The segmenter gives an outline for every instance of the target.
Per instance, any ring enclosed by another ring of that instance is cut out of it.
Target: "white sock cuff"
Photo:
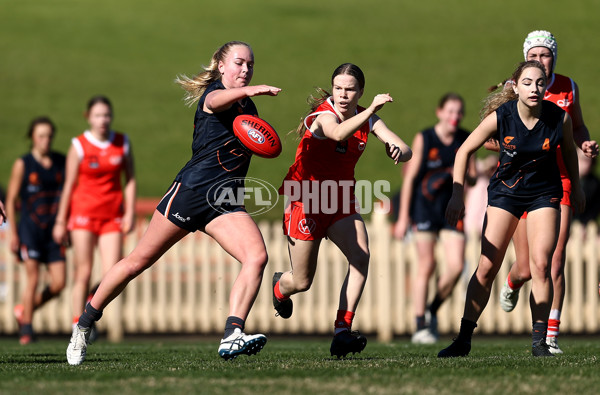
[[[550,313],[549,318],[550,319],[560,320],[561,311],[557,309],[551,309]]]

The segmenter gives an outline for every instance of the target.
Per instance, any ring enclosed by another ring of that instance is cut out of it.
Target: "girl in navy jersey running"
[[[105,275],[94,296],[82,314],[67,350],[68,364],[77,365],[84,362],[91,324],[101,318],[102,311],[126,286],[132,279],[151,266],[172,246],[189,233],[199,230],[211,236],[232,256],[242,264],[241,270],[233,285],[230,296],[229,316],[226,322],[224,335],[218,350],[219,355],[226,360],[242,354],[252,355],[260,351],[266,342],[265,335],[247,335],[243,332],[244,324],[258,292],[267,259],[267,254],[263,238],[255,222],[246,212],[243,206],[230,205],[217,207],[209,188],[215,185],[222,185],[229,182],[228,188],[243,188],[243,180],[248,170],[251,154],[237,139],[233,133],[233,119],[240,114],[259,115],[251,97],[261,95],[275,96],[280,92],[279,88],[267,85],[249,86],[254,70],[254,56],[249,44],[233,41],[225,44],[214,53],[209,66],[194,78],[181,77],[176,80],[187,92],[186,100],[191,104],[198,102],[194,123],[192,157],[175,178],[174,182],[159,204],[143,237],[129,256],[119,262]]]
[[[546,343],[546,335],[552,292],[552,282],[549,269],[552,255],[557,242],[560,219],[560,201],[563,193],[559,170],[556,159],[557,145],[561,146],[565,164],[573,186],[571,199],[575,208],[583,208],[585,201],[579,182],[576,151],[572,135],[572,122],[569,115],[553,103],[543,100],[547,82],[546,74],[543,65],[536,61],[529,61],[520,64],[513,74],[511,88],[490,96],[482,112],[484,119],[457,152],[454,170],[454,190],[446,212],[446,218],[452,224],[456,224],[464,214],[464,181],[468,158],[490,138],[496,138],[500,144],[499,166],[491,179],[488,189],[488,206],[482,234],[481,255],[478,266],[468,285],[465,307],[459,334],[452,344],[439,352],[438,357],[455,357],[468,355],[471,348],[471,339],[476,323],[488,301],[494,279],[500,267],[512,235],[523,213],[528,212],[527,233],[531,256],[533,281],[531,302],[532,320],[532,355],[537,356],[553,356]]]
[[[456,227],[451,227],[444,218],[444,213],[452,192],[452,170],[457,150],[470,133],[459,126],[464,114],[464,101],[458,94],[448,93],[441,98],[436,110],[438,121],[434,126],[426,129],[417,134],[412,142],[413,158],[406,166],[402,185],[398,220],[394,227],[394,236],[398,239],[404,239],[412,222],[418,260],[418,269],[413,283],[413,312],[415,316],[416,330],[411,339],[412,343],[429,344],[437,342],[437,312],[442,303],[450,296],[464,267],[465,238],[462,220]],[[438,237],[444,246],[446,265],[444,273],[438,280],[434,299],[427,307],[428,284],[435,271],[436,263],[434,251]],[[472,185],[476,178],[475,159],[471,158],[469,165],[468,178]]]
[[[570,78],[555,72],[558,49],[556,40],[549,31],[537,30],[529,33],[523,44],[523,54],[526,60],[537,60],[544,66],[548,82],[548,87],[544,96],[544,100],[551,101],[565,110],[571,117],[573,125],[573,135],[575,143],[588,158],[595,158],[598,154],[598,143],[591,138],[583,119],[578,85]],[[570,200],[571,184],[563,164],[562,156],[559,150],[557,157],[563,185],[563,196],[561,202],[561,215],[559,237],[552,259],[551,270],[553,289],[552,305],[548,322],[547,343],[552,353],[559,354],[564,353],[558,344],[559,327],[562,309],[566,291],[565,271],[566,257],[566,248],[569,237],[571,221],[573,213]],[[526,229],[527,215],[525,214],[516,229],[513,237],[516,259],[506,279],[499,295],[500,305],[507,312],[512,311],[516,306],[521,288],[525,282],[530,280],[531,276]],[[497,143],[492,146],[486,143],[486,148],[498,147]]]
[[[15,305],[14,312],[20,331],[20,343],[24,345],[32,342],[34,334],[32,326],[33,312],[54,297],[58,296],[65,286],[65,248],[52,240],[52,231],[56,218],[58,204],[65,176],[65,156],[51,150],[55,129],[54,125],[48,117],[38,117],[31,122],[28,135],[32,143],[30,152],[14,162],[7,192],[7,210],[10,217],[11,250],[23,261],[27,279],[22,298],[22,304]],[[36,292],[40,276],[40,263],[46,263],[51,282],[40,292]],[[21,207],[18,224],[16,222],[18,201]]]

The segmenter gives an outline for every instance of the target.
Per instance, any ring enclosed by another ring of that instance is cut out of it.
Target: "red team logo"
[[[314,230],[316,226],[316,224],[314,220],[310,218],[303,218],[298,224],[298,228],[301,233],[306,234],[311,234]]]

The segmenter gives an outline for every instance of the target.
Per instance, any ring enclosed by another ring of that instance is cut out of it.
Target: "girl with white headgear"
[[[544,99],[554,103],[566,111],[571,117],[573,125],[573,139],[586,156],[592,158],[598,155],[598,144],[590,139],[589,131],[583,121],[582,112],[580,104],[578,86],[571,78],[554,72],[557,60],[557,43],[555,37],[550,32],[543,30],[536,30],[529,33],[523,42],[523,53],[525,60],[535,60],[541,63],[544,67],[548,81]],[[558,347],[557,337],[559,333],[560,317],[565,294],[565,279],[564,274],[566,245],[569,237],[572,209],[570,198],[571,194],[571,182],[566,171],[560,147],[558,148],[557,155],[563,189],[563,196],[561,202],[561,215],[559,237],[552,259],[551,273],[554,295],[552,302],[548,323],[547,342],[552,353],[560,355],[563,351]],[[523,284],[532,278],[526,232],[526,223],[527,213],[525,213],[518,225],[513,238],[516,254],[516,260],[500,292],[500,305],[505,311],[510,312],[515,308],[519,295],[519,291]]]

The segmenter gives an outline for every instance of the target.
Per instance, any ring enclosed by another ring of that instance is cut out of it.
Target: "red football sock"
[[[279,301],[283,301],[289,299],[289,296],[286,296],[281,293],[280,288],[280,281],[277,281],[274,288],[274,293],[276,297]]]
[[[334,324],[335,328],[335,332],[336,334],[345,330],[351,330],[352,323],[355,313],[350,311],[342,310],[337,310],[337,316],[336,320]]]
[[[520,282],[515,283],[511,281],[510,273],[507,278],[507,282],[509,287],[513,290],[515,290],[519,289],[523,286],[524,282]]]

